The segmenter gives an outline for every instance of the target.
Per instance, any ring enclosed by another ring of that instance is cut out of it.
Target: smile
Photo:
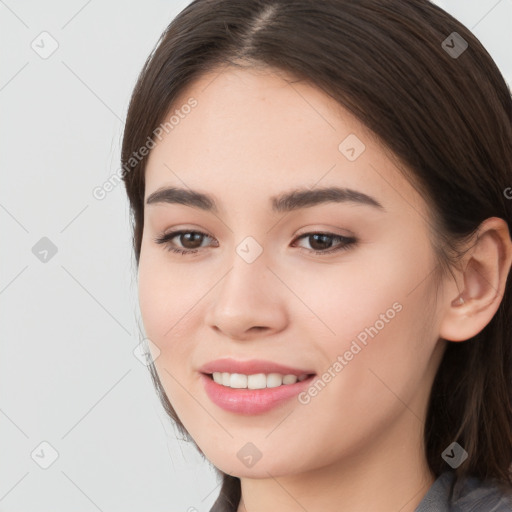
[[[306,373],[299,376],[292,374],[268,373],[270,374],[260,373],[248,375],[240,373],[218,372],[214,372],[212,375],[213,380],[220,385],[236,389],[258,389],[273,388],[285,385],[295,384],[296,382],[305,380],[308,376]]]
[[[296,368],[271,361],[259,360],[247,360],[243,361],[230,358],[223,358],[209,362],[198,369],[204,389],[210,401],[226,411],[248,415],[261,414],[283,404],[307,388],[316,374],[313,370],[305,368]]]
[[[285,404],[305,390],[310,386],[315,374],[306,375],[300,380],[294,375],[295,383],[277,384],[281,378],[285,379],[287,375],[282,376],[278,374],[255,374],[254,376],[263,383],[263,376],[267,380],[274,381],[275,386],[256,389],[252,389],[245,387],[236,388],[215,382],[212,374],[199,374],[207,396],[215,405],[228,412],[246,415],[255,415],[264,413]],[[244,384],[244,378],[248,381],[252,375],[226,374],[236,383]],[[219,374],[223,380],[223,374]]]

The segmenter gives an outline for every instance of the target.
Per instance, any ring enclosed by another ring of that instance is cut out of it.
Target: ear
[[[502,218],[492,217],[482,222],[475,235],[475,239],[462,260],[462,267],[458,271],[457,279],[463,289],[459,292],[456,283],[446,287],[443,295],[444,305],[444,315],[441,320],[439,336],[443,339],[456,342],[466,340],[478,334],[491,320],[498,309],[504,294],[508,275],[512,264],[512,243],[507,224]]]

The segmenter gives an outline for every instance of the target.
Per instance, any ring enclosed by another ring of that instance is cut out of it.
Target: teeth
[[[256,374],[250,375],[247,377],[247,385],[248,389],[263,389],[267,387],[267,378],[265,374],[261,373],[260,374]]]
[[[272,388],[280,386],[283,384],[283,376],[280,374],[272,373],[267,375],[267,388]]]
[[[255,389],[274,388],[283,385],[288,385],[304,380],[308,377],[307,373],[298,377],[295,375],[290,374],[284,375],[277,373],[264,374],[263,373],[248,375],[236,373],[220,372],[214,372],[212,375],[215,382],[224,386],[236,389]]]
[[[282,384],[287,385],[296,383],[298,379],[295,375],[284,375],[282,378]],[[305,379],[308,376],[304,376]]]
[[[247,385],[248,379],[247,375],[233,373],[230,377],[230,387],[233,388],[238,388],[240,389],[247,388]]]

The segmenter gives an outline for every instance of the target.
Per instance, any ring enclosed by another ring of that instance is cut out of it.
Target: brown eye
[[[188,254],[197,253],[202,246],[203,241],[208,238],[213,240],[213,238],[205,233],[194,231],[189,231],[181,230],[168,233],[154,239],[155,243],[164,245],[167,250],[185,255]]]
[[[188,249],[196,249],[200,247],[202,242],[204,238],[204,235],[198,232],[185,232],[175,236],[174,238],[178,238],[183,248]]]
[[[358,241],[353,237],[347,237],[330,233],[307,233],[297,238],[298,241],[303,239],[307,240],[311,248],[309,249],[301,246],[301,248],[309,252],[312,252],[316,254],[327,254],[351,248]],[[333,243],[338,240],[337,244]]]
[[[333,237],[329,235],[321,234],[314,234],[309,236],[310,245],[313,250],[322,250],[329,249],[332,245],[333,241]]]

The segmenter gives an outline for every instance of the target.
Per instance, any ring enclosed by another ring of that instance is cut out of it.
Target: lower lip
[[[315,375],[311,376],[304,380],[291,384],[282,385],[278,387],[252,390],[248,389],[237,389],[231,388],[218,384],[206,374],[201,374],[201,378],[203,382],[206,392],[211,401],[226,411],[244,414],[252,415],[266,412],[282,404],[286,401],[297,395],[309,386]]]

